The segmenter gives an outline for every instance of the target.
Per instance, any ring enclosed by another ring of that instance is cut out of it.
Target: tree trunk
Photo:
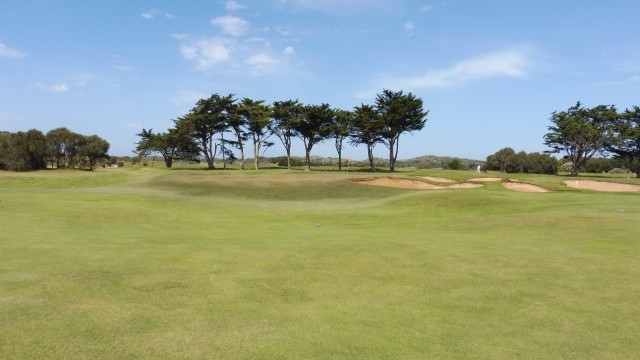
[[[394,172],[395,171],[395,167],[394,148],[394,144],[395,143],[391,142],[389,148],[390,152],[389,165],[389,170],[390,172]]]
[[[259,142],[254,139],[253,141],[254,153],[254,164],[255,170],[259,170]]]
[[[341,172],[342,170],[342,159],[341,155],[342,149],[342,138],[338,139],[340,140],[336,140],[336,147],[338,154],[338,171]]]
[[[165,164],[167,168],[171,168],[172,167],[172,163],[173,159],[172,157],[165,157]]]
[[[288,170],[291,170],[291,162],[290,157],[291,159],[290,150],[290,146],[286,148],[287,158],[287,164]]]
[[[305,146],[305,171],[307,172],[311,171],[310,157],[310,153],[312,145],[310,146]]]
[[[371,172],[375,172],[375,166],[373,154],[373,148],[372,144],[367,144],[368,158]]]

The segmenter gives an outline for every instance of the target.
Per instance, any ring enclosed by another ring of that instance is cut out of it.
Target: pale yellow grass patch
[[[515,182],[508,182],[501,184],[505,187],[512,190],[522,192],[530,192],[541,193],[550,192],[550,190],[542,187],[530,184]]]
[[[429,176],[422,176],[423,179],[435,182],[444,183],[455,183],[456,181],[451,179],[439,177]]]
[[[502,179],[500,178],[487,177],[483,178],[472,178],[467,181],[476,182],[487,182],[502,181]]]

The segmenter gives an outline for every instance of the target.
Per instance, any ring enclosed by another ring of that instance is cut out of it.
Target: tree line
[[[640,107],[635,106],[622,112],[618,111],[614,105],[599,105],[592,108],[587,108],[579,102],[565,111],[554,111],[550,119],[552,123],[548,128],[549,132],[544,137],[544,144],[551,148],[547,153],[564,153],[571,162],[570,174],[575,177],[584,169],[587,163],[594,155],[599,154],[604,156],[611,155],[618,159],[625,161],[631,169],[635,171],[637,177],[640,177]]]
[[[5,170],[24,171],[45,169],[48,165],[52,168],[81,168],[85,167],[93,170],[99,160],[109,158],[108,151],[111,144],[97,135],[88,136],[75,133],[66,128],[62,127],[50,131],[45,135],[40,130],[32,129],[28,131],[12,133],[4,131],[0,131],[0,169]]]
[[[423,101],[410,92],[383,90],[376,98],[375,104],[355,106],[351,111],[332,108],[329,104],[303,104],[296,100],[276,101],[271,105],[262,100],[243,99],[238,101],[233,94],[223,96],[216,93],[205,99],[200,99],[188,113],[174,120],[174,126],[163,133],[144,129],[137,136],[141,139],[137,142],[136,151],[140,157],[159,153],[164,159],[166,167],[171,167],[174,160],[205,160],[209,169],[215,169],[215,157],[221,157],[225,167],[227,159],[237,159],[233,149],[238,150],[240,169],[245,169],[245,147],[253,149],[253,167],[259,170],[259,159],[266,149],[274,145],[276,138],[283,145],[287,159],[287,167],[291,169],[291,148],[293,139],[298,138],[303,142],[305,153],[305,170],[311,170],[311,153],[314,146],[322,141],[333,140],[338,156],[338,166],[341,171],[343,146],[346,141],[355,146],[366,145],[370,169],[375,172],[373,150],[376,145],[382,144],[389,150],[389,171],[394,171],[399,149],[400,136],[404,133],[423,130],[428,112],[423,109]]]

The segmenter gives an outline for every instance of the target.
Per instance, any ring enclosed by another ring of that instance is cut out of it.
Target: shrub
[[[624,169],[618,168],[614,168],[609,171],[609,174],[624,174],[628,173],[628,171]]]

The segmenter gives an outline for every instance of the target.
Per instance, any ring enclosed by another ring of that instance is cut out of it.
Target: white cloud
[[[211,24],[221,27],[224,34],[230,35],[235,37],[239,37],[243,35],[246,31],[249,25],[247,21],[239,17],[231,15],[224,15],[226,16],[217,17],[211,20]]]
[[[197,68],[201,70],[208,69],[219,63],[227,61],[231,58],[232,49],[234,45],[233,42],[226,39],[217,39],[203,39],[181,44],[180,51],[183,57],[188,60],[195,60],[198,64]]]
[[[253,76],[257,76],[274,73],[278,71],[280,63],[280,61],[274,58],[267,54],[261,53],[252,56],[248,58],[244,63],[248,65],[250,74]]]
[[[154,8],[141,14],[142,17],[148,20],[151,20],[154,19],[159,13],[160,15],[160,11]]]
[[[404,23],[404,28],[408,35],[413,35],[413,31],[415,27],[415,25],[412,21],[408,21]]]
[[[165,13],[165,17],[168,19],[175,19],[175,15],[171,13]]]
[[[236,11],[245,9],[249,8],[246,5],[238,3],[239,2],[233,1],[227,1],[225,6],[227,11]]]
[[[425,12],[427,12],[433,9],[434,7],[430,5],[425,5],[420,8],[420,11]]]
[[[36,83],[35,86],[37,88],[44,91],[60,93],[69,92],[70,88],[67,84],[63,83],[53,84],[54,85],[49,85],[42,83]]]
[[[0,57],[5,57],[15,59],[19,59],[28,56],[28,54],[18,50],[10,48],[6,46],[2,43],[0,43]]]
[[[291,46],[287,46],[283,51],[283,54],[287,56],[292,56],[296,54],[296,53],[295,49]]]
[[[526,77],[533,64],[532,55],[532,50],[528,45],[490,53],[460,61],[448,68],[436,70],[428,70],[426,74],[403,78],[392,76],[387,77],[378,81],[376,92],[380,87],[394,89],[404,89],[408,90],[454,86],[463,83],[494,77],[514,77],[519,78]],[[365,91],[358,94],[358,98],[368,98],[375,92]]]

